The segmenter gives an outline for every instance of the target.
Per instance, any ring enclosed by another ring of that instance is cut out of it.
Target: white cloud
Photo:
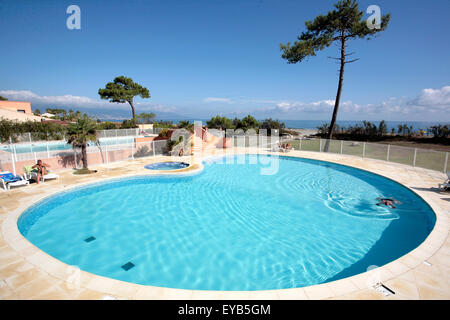
[[[423,89],[420,95],[415,99],[409,102],[411,105],[427,107],[431,109],[445,110],[445,109],[449,110],[450,104],[450,86],[445,86],[440,89],[433,89],[429,88],[427,89]]]
[[[40,96],[36,94],[31,91],[25,90],[4,90],[0,91],[0,95],[6,97],[11,100],[21,100],[30,101],[31,103],[46,104],[58,106],[62,105],[73,106],[96,107],[100,105],[105,104],[101,101],[96,101],[90,98],[81,96],[66,95],[58,96]]]
[[[218,102],[230,104],[232,103],[232,100],[228,98],[212,97],[208,97],[204,99],[203,98],[203,102],[208,103],[214,102]]]
[[[450,86],[445,86],[440,89],[423,89],[418,96],[414,98],[400,97],[401,98],[393,97],[379,103],[364,104],[360,104],[349,101],[341,101],[340,106],[340,114],[354,116],[361,118],[368,117],[385,117],[414,118],[417,120],[430,119],[431,116],[438,117],[434,120],[450,121]],[[331,114],[334,107],[334,100],[321,100],[310,102],[288,101],[279,101],[275,103],[270,107],[261,108],[253,110],[253,113],[262,112],[265,114],[275,113],[279,116],[299,116],[306,113],[314,113]]]
[[[290,112],[326,112],[333,109],[334,105],[334,100],[322,100],[320,101],[307,103],[301,102],[295,102],[283,101],[276,104],[275,110],[285,113]]]
[[[5,97],[10,100],[25,101],[31,102],[32,106],[35,105],[49,107],[85,108],[95,109],[94,108],[116,109],[123,108],[125,104],[115,103],[111,103],[106,100],[97,100],[83,96],[66,95],[56,96],[41,96],[29,90],[0,90],[0,95]],[[158,104],[157,105],[144,102],[136,102],[135,104],[136,108],[140,110],[160,112],[175,112],[176,108],[165,106]]]

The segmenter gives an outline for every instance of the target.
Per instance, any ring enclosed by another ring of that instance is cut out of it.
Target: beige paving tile
[[[188,300],[192,298],[193,292],[192,290],[184,290],[178,289],[164,288],[163,291],[162,299],[169,300]]]
[[[47,279],[36,279],[16,289],[16,291],[20,299],[31,299],[36,296],[46,293],[51,290],[55,283],[54,281],[51,281]]]
[[[222,291],[218,291],[200,290],[194,290],[191,297],[192,300],[219,300],[223,299],[223,295]]]
[[[324,299],[329,298],[334,296],[334,294],[328,286],[327,284],[322,284],[320,285],[312,286],[303,288],[308,298],[312,300]]]
[[[411,270],[409,271],[404,273],[397,277],[397,278],[411,282],[415,283],[415,278],[413,270]]]
[[[280,300],[279,293],[282,290],[263,290],[261,291],[254,291],[250,292],[249,299],[252,300]]]
[[[105,294],[94,290],[84,289],[79,293],[80,294],[73,299],[80,300],[100,300],[104,299],[105,295]]]
[[[421,285],[419,283],[418,287],[419,295],[420,295],[420,299],[429,300],[448,300],[450,299],[450,295],[448,291],[444,292],[436,289],[435,288],[431,288],[427,286]]]
[[[222,295],[222,298],[228,300],[249,300],[250,296],[250,293],[247,291],[224,291]]]
[[[382,294],[381,294],[374,290],[369,289],[366,289],[353,293],[343,296],[342,298],[353,300],[382,300],[383,298]]]
[[[408,298],[409,299],[418,299],[419,297],[419,293],[415,283],[405,280],[399,278],[395,278],[397,279],[390,280],[384,283],[387,287],[391,289],[397,294]]]
[[[0,300],[2,300],[6,298],[14,295],[14,291],[4,280],[0,280]]]
[[[445,278],[438,274],[434,274],[430,272],[424,272],[416,270],[414,270],[415,279],[417,284],[420,284],[428,286],[432,288],[436,288],[436,289],[445,291],[447,290],[450,292],[448,284]]]
[[[35,268],[31,268],[31,269],[26,270],[18,274],[13,275],[9,277],[5,280],[8,285],[13,288],[17,289],[22,287],[32,282],[37,279],[48,278],[48,277],[49,276]]]
[[[288,289],[280,290],[280,292],[278,294],[281,300],[308,300],[308,298],[303,288],[296,288],[294,289]]]
[[[339,296],[347,294],[353,292],[358,291],[358,289],[354,283],[348,279],[341,279],[343,280],[339,280],[329,283],[328,285],[332,292],[333,292],[335,296]]]
[[[5,279],[18,275],[31,269],[35,267],[34,266],[23,259],[16,262],[6,265],[0,266],[0,279]]]
[[[72,297],[62,290],[57,287],[59,286],[55,286],[37,295],[32,297],[33,300],[70,300],[73,298]]]
[[[7,252],[3,253],[0,254],[0,265],[7,265],[18,262],[22,260],[22,259],[23,258],[12,251],[11,252]]]
[[[147,300],[162,299],[163,295],[163,292],[164,288],[158,287],[145,286],[141,286],[132,297],[133,299],[140,300]]]
[[[410,270],[410,268],[404,264],[397,260],[386,265],[385,268],[389,270],[393,275],[397,275],[402,274]]]

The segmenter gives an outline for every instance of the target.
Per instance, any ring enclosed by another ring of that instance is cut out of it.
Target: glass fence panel
[[[117,130],[105,130],[99,131],[99,140],[95,142],[90,142],[87,149],[89,165],[93,165],[136,158],[148,157],[160,155],[169,155],[178,156],[182,154],[187,155],[191,153],[191,139],[183,140],[173,145],[166,140],[149,141],[145,138],[137,139],[135,138],[139,131],[134,129],[119,129]],[[329,140],[328,153],[343,154],[363,157],[364,150],[364,157],[415,166],[442,172],[445,170],[450,171],[450,157],[446,157],[446,152],[422,149],[417,149],[400,146],[377,143],[370,143],[335,140]],[[15,143],[3,143],[0,147],[0,167],[8,169],[13,162],[20,170],[26,164],[33,163],[39,159],[47,159],[59,169],[73,167],[75,163],[75,155],[72,147],[63,140],[36,140],[44,137],[27,133],[16,137]],[[294,150],[325,152],[327,139],[297,139],[289,137],[246,135],[234,135],[230,140],[235,147],[258,147],[262,149],[277,151],[280,144],[290,144]],[[219,137],[212,135],[208,143],[212,146]],[[77,148],[77,165],[80,164],[81,150]],[[163,128],[155,128],[156,133],[161,132]],[[223,145],[217,144],[218,149]]]
[[[445,160],[445,152],[440,152],[432,150],[421,149],[417,149],[416,162],[416,166],[424,168],[439,171],[443,172],[442,171],[444,170]]]
[[[364,156],[368,158],[383,160],[387,160],[387,153],[388,145],[384,144],[366,143],[365,146],[365,151]]]
[[[414,165],[414,149],[412,148],[404,147],[400,146],[390,145],[389,150],[389,161],[408,165]]]
[[[142,142],[138,142],[134,144],[133,145],[133,157],[135,158],[139,158],[152,156],[156,154],[154,150],[154,146],[152,141],[146,141]]]
[[[155,155],[161,155],[166,154],[167,144],[167,140],[158,140],[160,141],[155,141],[154,145],[155,149]]]
[[[339,140],[322,140],[322,152],[335,153],[341,153],[341,141]],[[328,142],[328,151],[326,151],[327,144]]]
[[[320,139],[302,139],[301,142],[301,150],[304,151],[315,151],[319,152],[320,150]]]
[[[342,152],[343,154],[357,156],[362,156],[363,154],[363,142],[349,141],[343,141]]]
[[[447,155],[447,162],[444,169],[446,172],[450,172],[450,155],[448,152]]]

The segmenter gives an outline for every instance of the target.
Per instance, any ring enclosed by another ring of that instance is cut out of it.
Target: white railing
[[[385,144],[342,140],[332,140],[309,138],[296,139],[274,136],[249,135],[233,134],[231,141],[234,147],[255,147],[263,149],[271,149],[279,143],[291,143],[293,150],[324,152],[328,141],[328,153],[342,154],[380,160],[414,166],[442,172],[450,170],[450,158],[447,152]],[[91,165],[104,163],[108,164],[116,161],[161,155],[166,153],[167,140],[161,140],[149,142],[135,142],[137,136],[146,136],[138,129],[119,129],[115,130],[99,130],[99,143],[95,144],[91,143],[87,150],[88,156],[88,161]],[[39,159],[53,161],[52,165],[57,168],[76,167],[81,163],[80,149],[75,150],[63,140],[36,142],[32,141],[33,134],[26,134],[21,136],[29,140],[28,142],[0,145],[0,170],[11,170],[17,167],[19,172],[24,165],[35,163]],[[162,129],[158,128],[146,130],[146,134],[150,135],[159,133]],[[219,132],[218,136],[229,136],[224,132]]]
[[[375,159],[419,167],[432,170],[444,172],[450,170],[450,161],[448,152],[438,151],[426,149],[405,147],[401,146],[386,144],[364,142],[341,140],[329,140],[328,153],[332,153],[359,156],[365,158]],[[282,138],[281,143],[291,143],[293,149],[305,151],[325,152],[325,148],[327,141],[326,139],[312,139],[308,138],[299,140]]]

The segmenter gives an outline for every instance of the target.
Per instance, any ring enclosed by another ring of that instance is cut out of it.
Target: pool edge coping
[[[365,289],[370,289],[366,282],[375,277],[382,283],[398,277],[412,270],[437,253],[446,241],[449,230],[448,216],[440,206],[436,204],[434,200],[397,180],[367,168],[338,163],[340,157],[334,157],[338,159],[319,160],[352,167],[370,172],[392,180],[407,188],[423,199],[432,209],[436,217],[436,222],[432,231],[420,245],[401,257],[373,270],[330,282],[304,287],[288,289],[280,289],[249,291],[219,291],[180,289],[142,285],[132,283],[97,275],[81,270],[81,288],[98,291],[104,294],[125,298],[139,299],[139,293],[146,292],[147,296],[156,298],[181,299],[195,299],[199,297],[203,299],[215,299],[219,296],[223,299],[279,299],[287,295],[292,295],[309,299],[337,298],[340,296]],[[9,213],[3,222],[1,230],[4,240],[17,254],[40,270],[67,283],[69,265],[45,253],[22,236],[18,229],[17,222],[20,216],[29,208],[46,198],[81,187],[101,182],[107,182],[139,176],[193,175],[203,171],[203,160],[210,158],[225,156],[228,154],[204,155],[198,163],[199,168],[188,170],[192,165],[184,169],[172,170],[168,172],[146,172],[142,174],[129,173],[115,177],[110,177],[97,181],[82,182],[71,185],[60,190],[54,190],[35,197],[27,204],[20,203],[18,207]],[[261,154],[267,154],[299,158],[315,159],[300,151],[298,155],[275,152],[257,152]],[[248,150],[232,154],[243,153],[256,154]],[[345,287],[351,287],[355,290],[342,289],[343,282]],[[343,158],[348,158],[344,155],[338,155]],[[402,164],[406,167],[416,168]],[[369,159],[363,159],[364,163]]]

